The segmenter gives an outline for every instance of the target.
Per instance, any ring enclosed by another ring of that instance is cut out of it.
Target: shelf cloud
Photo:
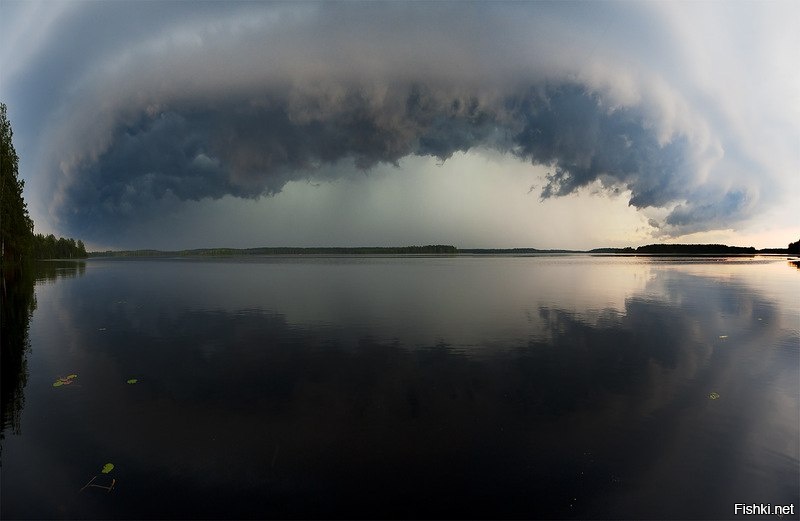
[[[655,233],[667,236],[730,227],[751,217],[780,196],[780,180],[798,166],[798,154],[784,138],[766,148],[752,145],[752,133],[768,123],[771,134],[796,130],[787,115],[799,109],[796,95],[785,110],[741,115],[736,96],[713,97],[718,82],[688,51],[694,42],[673,43],[687,15],[678,6],[610,4],[490,3],[325,3],[319,4],[93,3],[62,5],[3,88],[13,93],[38,83],[40,104],[25,106],[37,144],[36,181],[59,228],[105,241],[142,216],[170,212],[177,202],[232,197],[249,199],[278,194],[290,180],[332,180],[352,170],[367,170],[411,156],[430,156],[444,162],[458,152],[492,151],[547,168],[549,172],[537,191],[541,200],[566,196],[588,186],[628,194],[630,206],[662,212],[651,222]],[[20,17],[36,18],[38,7],[16,6]],[[747,13],[730,12],[730,25],[745,24]],[[721,64],[721,73],[742,75],[735,66]],[[787,78],[786,93],[797,81],[796,75]]]

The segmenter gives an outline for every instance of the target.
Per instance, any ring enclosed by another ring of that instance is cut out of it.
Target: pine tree
[[[3,268],[20,263],[30,257],[33,239],[33,223],[28,214],[27,207],[23,197],[24,181],[18,178],[18,166],[19,160],[12,141],[13,133],[10,123],[7,117],[7,108],[4,103],[0,103],[0,256]]]

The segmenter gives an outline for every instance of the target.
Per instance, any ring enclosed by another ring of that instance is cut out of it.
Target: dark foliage
[[[145,250],[92,252],[91,257],[149,257],[172,256],[219,256],[242,255],[387,255],[410,254],[454,254],[459,253],[458,249],[450,245],[428,245],[424,246],[388,247],[267,247],[243,249],[227,248],[219,248],[173,251]]]
[[[0,251],[2,251],[2,270],[10,269],[19,270],[22,264],[34,259],[67,258],[87,258],[84,243],[79,240],[61,238],[57,239],[51,234],[46,237],[40,234],[33,235],[33,222],[29,215],[23,196],[24,180],[20,179],[18,171],[19,158],[13,145],[13,132],[7,116],[7,106],[0,102]]]
[[[753,247],[743,247],[729,246],[718,244],[650,244],[652,245],[641,246],[636,249],[636,253],[659,254],[755,254],[757,250]]]
[[[7,116],[7,108],[4,103],[0,103],[0,240],[1,264],[4,271],[8,265],[20,263],[30,255],[33,232],[33,223],[28,214],[27,207],[22,195],[25,182],[19,178],[18,171],[19,159],[13,145],[13,132]]]
[[[87,253],[84,245],[81,240],[76,241],[71,238],[67,239],[62,237],[57,239],[51,234],[47,236],[40,234],[33,235],[33,246],[32,250],[34,259],[64,259],[87,258]]]

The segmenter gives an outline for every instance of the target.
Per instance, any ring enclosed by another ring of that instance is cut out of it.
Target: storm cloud
[[[420,4],[133,4],[99,3],[74,5],[53,21],[53,39],[75,35],[67,47],[84,54],[74,70],[64,71],[42,118],[49,122],[39,141],[37,173],[51,216],[59,227],[94,240],[107,240],[142,216],[170,212],[177,202],[232,197],[250,199],[278,194],[290,180],[329,180],[413,156],[432,156],[443,162],[460,152],[491,150],[549,169],[539,194],[541,200],[567,196],[589,186],[628,195],[631,207],[663,211],[652,223],[657,233],[672,235],[731,226],[748,218],[777,196],[763,180],[786,174],[749,148],[727,125],[724,102],[710,106],[677,70],[676,51],[665,43],[668,28],[656,21],[658,14],[639,6],[625,8],[620,4],[508,4],[442,3]],[[67,51],[32,51],[40,79],[47,79],[46,66]]]
[[[229,195],[251,198],[278,193],[287,181],[305,177],[335,176],[340,170],[324,167],[346,161],[365,171],[380,163],[396,163],[407,155],[430,155],[442,160],[474,148],[494,148],[531,162],[552,166],[553,171],[540,195],[544,198],[565,195],[600,179],[607,187],[624,186],[634,194],[629,203],[637,207],[663,206],[685,195],[692,176],[687,139],[681,136],[661,146],[654,130],[645,127],[643,113],[635,108],[607,110],[599,97],[579,85],[567,84],[543,89],[532,88],[483,103],[476,96],[458,96],[443,90],[434,91],[419,85],[387,89],[379,99],[359,89],[346,89],[341,95],[295,98],[290,94],[253,100],[226,101],[213,107],[192,105],[143,114],[134,122],[117,127],[105,150],[95,158],[78,163],[70,174],[74,180],[64,186],[65,208],[79,208],[69,215],[70,222],[85,229],[95,223],[118,224],[156,206],[164,197],[190,201]]]

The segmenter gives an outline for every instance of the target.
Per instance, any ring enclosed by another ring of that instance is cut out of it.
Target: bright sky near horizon
[[[781,247],[800,238],[800,223],[795,206],[800,197],[800,2],[332,2],[328,3],[206,2],[21,2],[1,0],[0,13],[0,101],[7,103],[27,201],[38,232],[82,238],[91,249],[446,244],[467,247],[589,248],[667,242],[719,242],[738,246]]]

